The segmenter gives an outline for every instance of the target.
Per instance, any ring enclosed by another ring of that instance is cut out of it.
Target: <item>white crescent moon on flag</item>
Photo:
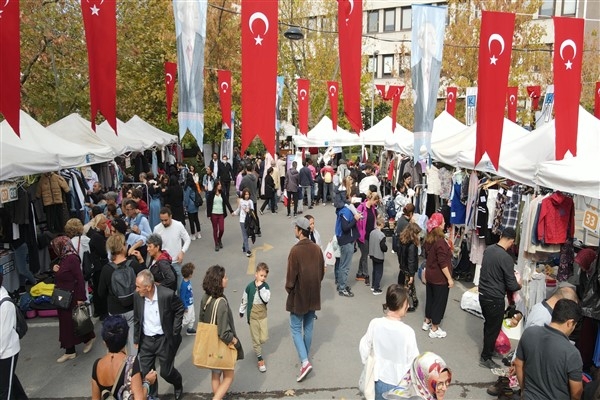
[[[337,92],[337,88],[333,85],[330,85],[329,87],[329,91],[331,95],[335,94]]]
[[[6,1],[3,7],[4,8],[8,5],[9,1],[10,0],[6,0]]]
[[[454,92],[449,92],[447,96],[449,100],[450,99],[453,99],[455,97]]]
[[[350,4],[350,10],[348,15],[352,14],[354,6],[354,0],[348,0]]]
[[[574,59],[577,53],[577,47],[574,41],[570,39],[566,39],[568,40],[563,41],[560,47],[560,58],[564,60],[563,54],[563,50],[567,47],[571,47],[573,50],[574,53],[573,56]]]
[[[302,98],[304,99],[306,97],[307,93],[308,92],[304,89],[301,89],[299,93]]]
[[[223,91],[226,92],[229,87],[229,84],[226,82],[222,82],[220,86]]]
[[[501,50],[499,54],[498,55],[502,54],[504,50],[505,46],[505,44],[504,40],[502,36],[496,33],[490,35],[488,42],[488,50],[491,51],[491,46],[492,42],[496,41],[500,43],[501,47]]]
[[[269,22],[267,18],[264,13],[260,12],[254,12],[249,19],[249,27],[252,34],[254,34],[253,27],[253,23],[258,19],[263,21],[265,25],[265,30],[263,34],[267,33],[269,29]]]
[[[173,77],[171,73],[166,73],[166,76],[167,80],[166,78],[167,83],[171,83],[173,81]]]
[[[600,97],[600,87],[597,91],[597,93]]]
[[[515,95],[510,95],[509,98],[510,103],[514,103],[516,98],[515,99]]]

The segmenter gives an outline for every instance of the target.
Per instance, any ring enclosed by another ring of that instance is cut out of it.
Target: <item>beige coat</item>
[[[63,177],[55,173],[51,173],[49,174],[43,174],[40,178],[37,189],[36,196],[37,198],[41,197],[44,206],[63,203],[62,190],[66,193],[70,191],[69,185]]]

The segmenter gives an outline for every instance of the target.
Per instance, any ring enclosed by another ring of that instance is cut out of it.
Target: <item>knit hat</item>
[[[444,218],[442,214],[437,212],[430,217],[426,225],[428,233],[429,232],[430,232],[434,229],[440,226],[444,223]]]
[[[310,229],[310,223],[307,218],[302,217],[300,218],[298,218],[295,222],[295,226],[305,231],[311,230]]]
[[[586,248],[579,251],[576,256],[574,260],[580,267],[582,270],[586,271],[590,269],[592,263],[596,257],[596,252],[590,248]]]

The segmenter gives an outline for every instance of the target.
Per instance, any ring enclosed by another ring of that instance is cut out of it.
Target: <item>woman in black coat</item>
[[[183,189],[179,183],[176,176],[171,176],[168,182],[168,186],[161,191],[163,191],[164,205],[170,207],[172,214],[172,218],[180,222],[185,226],[185,218],[184,207],[183,203],[184,193]]]
[[[90,239],[89,245],[90,249],[90,257],[94,267],[92,277],[92,285],[93,293],[92,300],[94,308],[94,315],[98,317],[102,320],[107,316],[107,300],[99,295],[98,290],[100,277],[103,266],[109,262],[106,247],[106,236],[105,232],[107,227],[107,219],[103,214],[99,214],[92,219],[91,223],[91,227],[86,234]]]
[[[398,254],[399,267],[398,284],[405,287],[408,291],[408,294],[412,301],[412,306],[408,308],[408,312],[414,312],[418,304],[418,300],[415,289],[414,278],[418,268],[419,259],[418,250],[420,243],[420,236],[421,229],[415,222],[409,222],[407,226],[401,233],[399,238],[400,246],[400,250]]]
[[[262,215],[268,203],[272,213],[276,213],[276,195],[275,182],[272,176],[274,170],[272,166],[267,170],[267,174],[265,178],[265,200],[263,204],[260,209],[260,212]]]

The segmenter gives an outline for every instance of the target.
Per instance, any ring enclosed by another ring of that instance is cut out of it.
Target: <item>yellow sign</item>
[[[587,230],[595,233],[600,235],[600,230],[598,210],[594,208],[590,208],[588,207],[585,212],[583,218],[583,228]]]

